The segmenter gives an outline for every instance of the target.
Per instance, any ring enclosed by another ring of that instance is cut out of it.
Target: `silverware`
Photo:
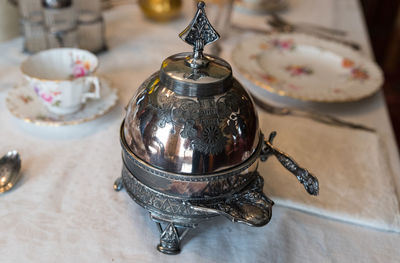
[[[240,25],[235,24],[231,24],[231,28],[235,30],[247,32],[252,32],[261,34],[265,34],[268,35],[272,33],[272,31],[265,29],[249,27],[245,27]]]
[[[297,31],[297,32],[301,32],[307,34],[313,35],[317,37],[331,41],[333,41],[348,46],[357,51],[361,49],[361,46],[357,43],[353,41],[342,39],[335,37],[330,36],[326,34],[320,33],[313,31],[299,30],[301,29],[291,26],[292,25],[282,23],[273,19],[267,19],[267,23],[276,30],[280,32],[284,32],[289,33]]]
[[[230,25],[231,29],[244,32],[252,32],[260,34],[267,35],[272,34],[273,32],[269,30],[259,28],[245,27],[240,25],[234,24],[232,24]],[[216,42],[214,43],[213,43],[210,49],[210,54],[214,56],[219,56],[223,49],[220,43],[221,42]]]
[[[323,32],[339,36],[346,36],[347,32],[337,29],[325,27],[317,25],[305,23],[300,23],[294,24],[286,20],[277,14],[271,14],[271,19],[277,23],[281,24],[281,25],[290,27],[297,31],[315,31],[325,33]]]
[[[286,115],[290,115],[299,117],[308,118],[318,122],[324,123],[330,125],[342,127],[346,127],[354,129],[362,130],[375,133],[377,131],[374,129],[360,124],[356,124],[351,122],[345,121],[330,115],[318,113],[314,111],[301,110],[283,107],[277,107],[269,104],[257,98],[256,96],[252,95],[254,101],[260,108],[269,113],[272,114],[285,116]]]
[[[102,9],[105,10],[113,8],[124,5],[132,5],[137,3],[137,0],[103,0],[101,1],[102,7]]]
[[[20,171],[19,173],[21,166],[21,160],[19,155],[17,151],[13,150],[14,151],[10,151],[0,159],[0,193],[3,193],[8,191],[13,188],[20,178],[21,176]]]

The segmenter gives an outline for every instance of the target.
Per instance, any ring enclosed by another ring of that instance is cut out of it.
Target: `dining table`
[[[328,132],[333,128],[337,140],[346,142],[346,149],[357,153],[350,156],[343,151],[345,168],[350,170],[359,165],[358,173],[363,170],[368,175],[368,162],[374,163],[376,155],[388,164],[384,172],[370,175],[386,186],[379,193],[392,193],[392,197],[376,196],[373,191],[379,187],[373,180],[363,176],[350,173],[333,190],[329,188],[330,180],[319,176],[317,168],[323,163],[325,171],[336,170],[331,159],[340,154],[332,152],[329,159],[322,159],[298,148],[293,141],[281,150],[294,144],[295,159],[320,178],[320,198],[339,200],[332,213],[325,213],[320,209],[308,209],[318,197],[310,197],[308,206],[295,205],[278,194],[270,223],[262,227],[251,227],[218,217],[200,224],[188,233],[182,241],[180,254],[171,256],[158,252],[159,232],[147,211],[135,203],[124,190],[117,192],[113,189],[114,180],[120,176],[122,165],[120,140],[120,126],[125,114],[125,108],[143,81],[160,68],[163,59],[173,54],[191,50],[177,35],[189,24],[196,10],[193,1],[183,1],[181,16],[174,20],[162,23],[153,21],[145,17],[137,2],[118,5],[104,12],[107,50],[97,54],[100,62],[97,74],[111,83],[118,92],[118,101],[115,107],[97,118],[80,124],[55,127],[30,123],[13,115],[7,108],[6,98],[12,89],[24,82],[19,66],[30,55],[22,52],[23,38],[19,37],[0,43],[0,154],[17,149],[22,159],[21,179],[11,191],[0,195],[0,262],[400,262],[400,226],[399,212],[400,188],[400,157],[382,90],[359,101],[339,103],[312,103],[273,94],[259,88],[242,76],[232,61],[231,52],[237,42],[253,34],[252,29],[271,30],[265,22],[267,15],[249,13],[237,8],[232,9],[231,24],[240,26],[241,30],[232,30],[220,40],[220,56],[232,65],[234,75],[242,85],[260,99],[277,106],[309,110],[373,128],[382,153],[369,156],[368,149],[357,144],[360,140],[346,139],[345,136],[358,136],[351,129],[331,126],[307,120],[296,126],[305,129],[303,139],[312,142],[318,129]],[[288,0],[288,8],[280,14],[291,22],[304,22],[347,31],[346,38],[361,44],[360,54],[374,60],[360,1],[356,0]],[[369,206],[383,210],[368,211],[375,219],[388,205],[389,199],[395,215],[385,227],[366,221],[345,219],[354,206],[354,213]],[[265,133],[274,130],[273,123],[282,123],[282,127],[290,127],[290,118],[275,116],[267,123],[259,106],[260,125]],[[323,144],[318,154],[335,150],[326,134],[327,141],[315,143],[314,147]],[[268,189],[269,179],[265,179],[266,194],[287,190],[277,184]],[[278,132],[276,146],[289,139],[291,133]],[[295,180],[282,169],[277,171],[283,181]],[[363,190],[360,200],[350,192],[353,188]],[[260,163],[261,172],[269,169],[266,163]],[[336,212],[347,206],[346,215]],[[372,135],[366,134],[364,144],[368,143]],[[303,192],[299,185],[293,192]],[[363,156],[360,162],[355,161],[358,155]],[[290,132],[296,137],[294,127]],[[324,197],[324,191],[332,195]]]

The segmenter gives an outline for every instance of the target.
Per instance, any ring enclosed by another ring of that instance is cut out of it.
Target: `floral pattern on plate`
[[[279,50],[282,51],[291,51],[295,50],[296,46],[294,40],[292,39],[274,39],[270,41],[274,47],[274,48]]]
[[[360,81],[367,80],[369,77],[369,75],[366,69],[360,66],[355,66],[355,62],[347,58],[344,58],[342,61],[342,65],[345,69],[346,68],[350,69],[350,78],[354,80],[362,80]]]
[[[289,65],[285,67],[285,70],[292,76],[296,76],[309,75],[313,74],[313,70],[310,67],[302,65]]]
[[[89,121],[104,115],[106,113],[116,104],[118,98],[116,89],[111,87],[110,82],[101,77],[101,98],[97,100],[90,100],[84,105],[80,111],[69,115],[60,116],[49,112],[36,94],[34,90],[27,85],[19,85],[17,86],[9,92],[6,101],[8,110],[16,117],[25,121],[39,125],[55,126],[72,125]]]
[[[282,39],[284,40],[276,39],[271,39],[271,40],[261,43],[258,46],[258,48],[262,50],[273,49],[281,51],[291,51],[295,50],[296,46],[293,40],[291,39]]]
[[[342,102],[359,100],[376,92],[381,86],[383,82],[383,73],[376,64],[350,48],[341,44],[307,35],[294,33],[290,34],[257,35],[241,40],[232,51],[233,66],[237,68],[239,73],[254,84],[247,87],[257,94],[261,94],[265,90],[280,95],[307,101],[328,102]]]

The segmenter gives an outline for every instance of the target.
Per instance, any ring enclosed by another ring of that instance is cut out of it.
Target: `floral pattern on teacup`
[[[90,70],[91,66],[90,65],[90,61],[86,60],[78,60],[80,59],[73,61],[72,68],[72,78],[78,78],[86,76],[89,74],[90,74]]]
[[[90,60],[86,57],[84,55],[78,56],[72,52],[70,53],[71,59],[71,63],[72,73],[69,78],[73,79],[83,77],[89,75],[92,71],[92,65]]]
[[[52,106],[60,106],[61,101],[56,99],[56,98],[62,94],[60,91],[55,91],[45,92],[41,90],[38,86],[34,86],[34,90],[37,95],[45,102],[51,105]]]

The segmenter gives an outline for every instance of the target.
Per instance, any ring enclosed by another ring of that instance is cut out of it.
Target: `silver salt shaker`
[[[44,25],[42,7],[41,2],[37,0],[18,0],[18,7],[21,19],[20,18],[20,23],[22,31],[24,35],[24,51],[31,53],[34,53],[43,50],[47,48],[46,34]]]
[[[106,46],[104,37],[105,31],[104,22],[102,14],[101,1],[99,0],[93,0],[89,1],[85,0],[75,0],[74,3],[76,10],[78,18],[77,17],[78,27],[78,42],[80,48],[88,50],[94,53],[97,53],[106,49]]]
[[[78,45],[77,22],[77,18],[72,1],[73,0],[42,0],[43,12],[44,16],[45,26],[47,30],[47,34],[48,48],[65,47],[77,47]]]

